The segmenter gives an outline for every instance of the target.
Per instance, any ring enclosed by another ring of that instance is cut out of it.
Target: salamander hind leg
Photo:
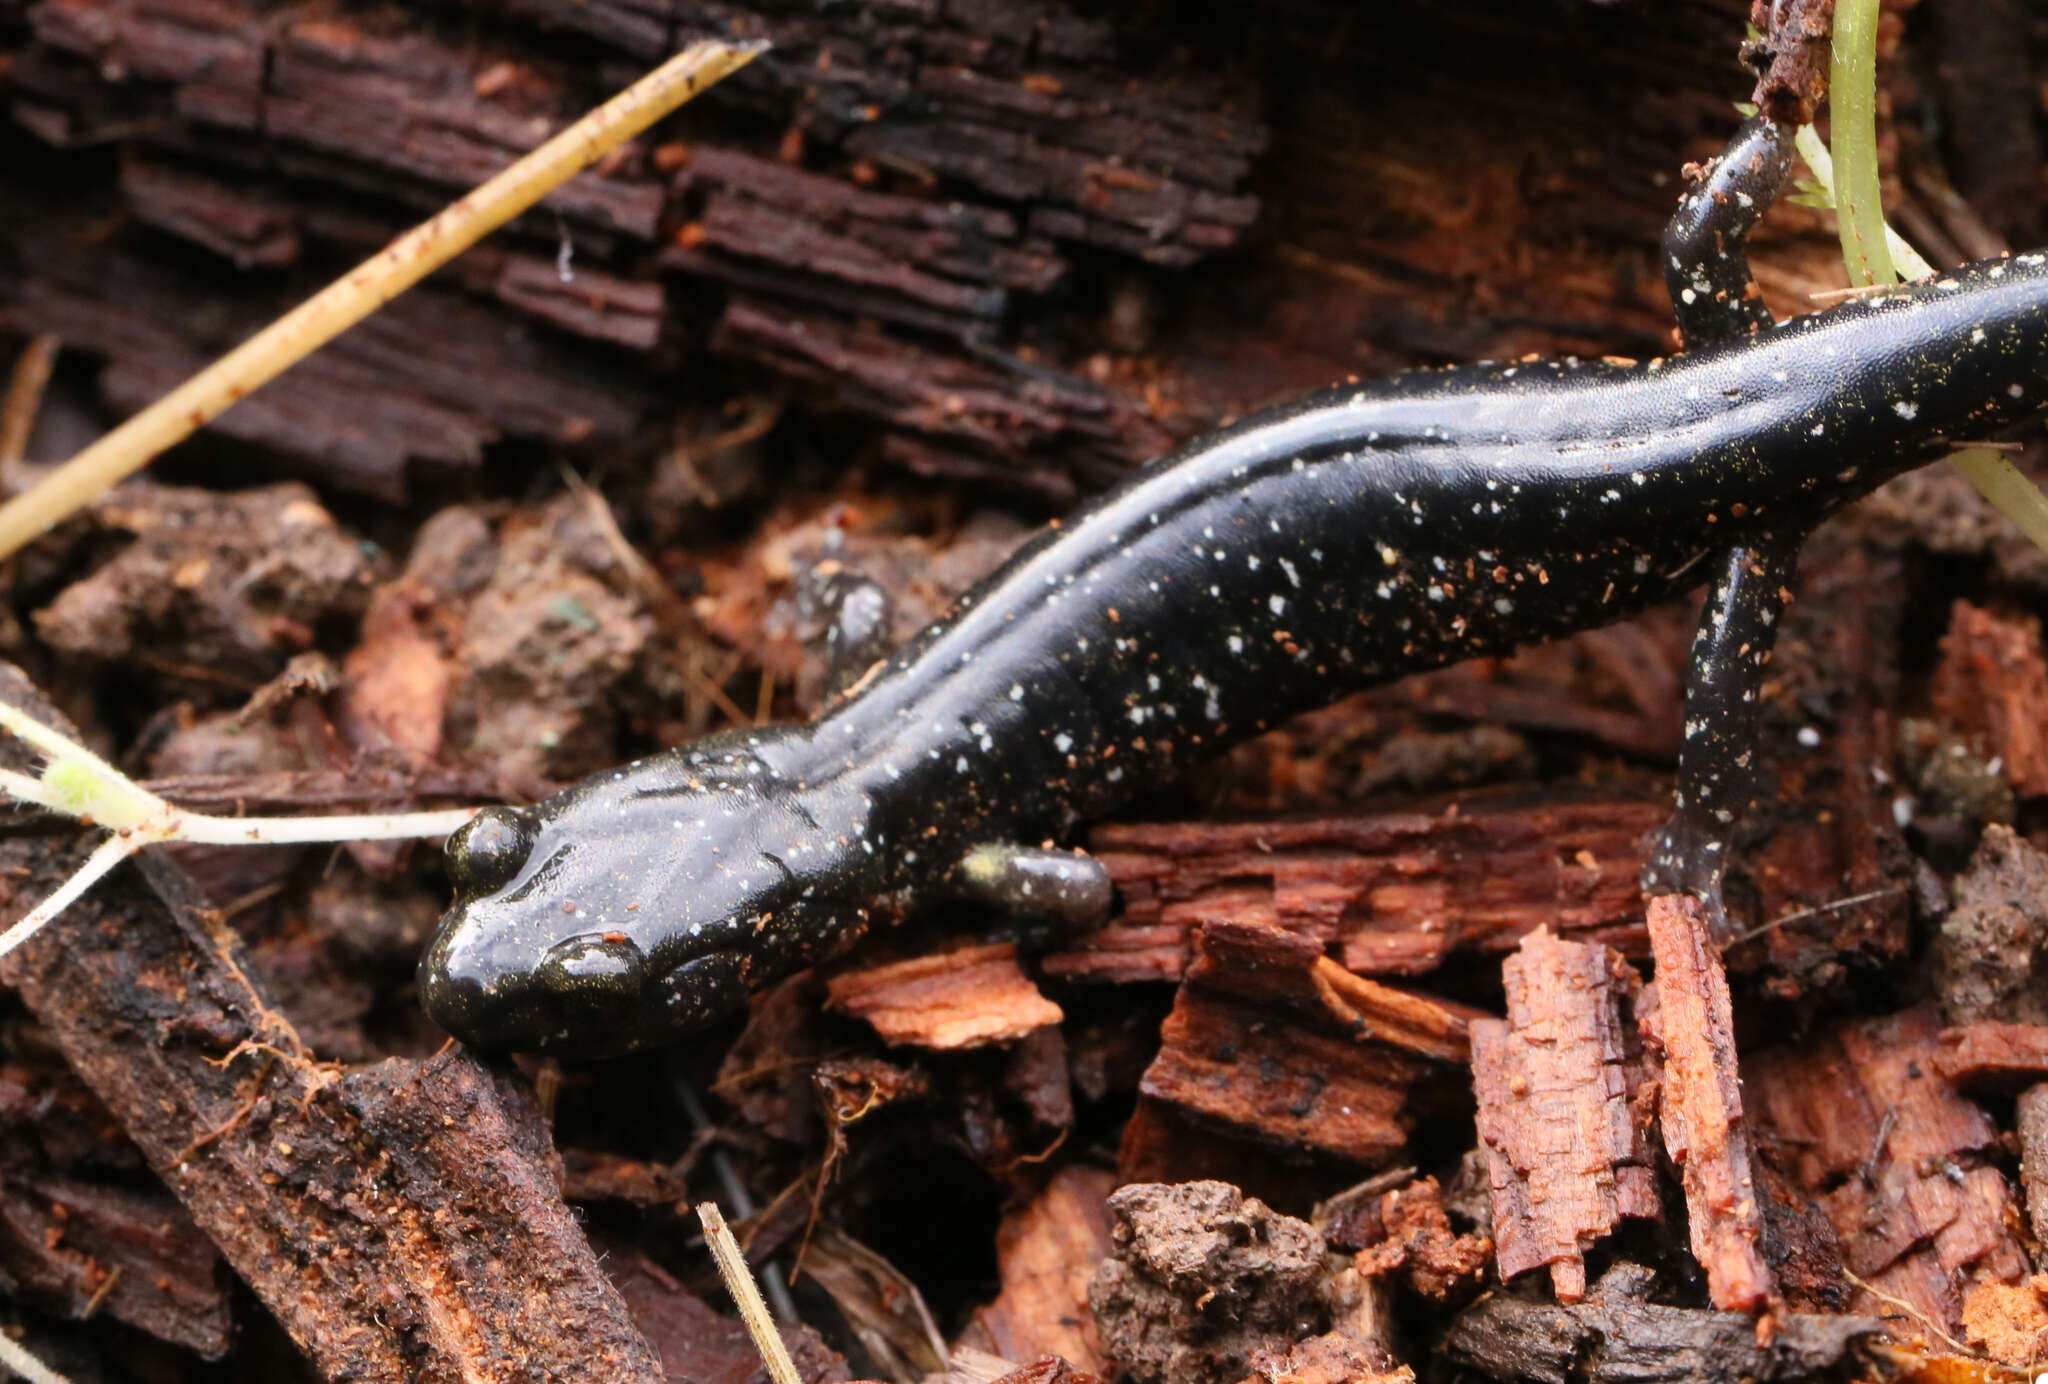
[[[957,895],[995,909],[1017,920],[1046,922],[1063,931],[1078,931],[1097,926],[1108,919],[1114,900],[1114,884],[1104,865],[1086,853],[1049,847],[1027,847],[1010,844],[988,844],[970,850],[953,872],[951,882]]]
[[[1715,940],[1726,944],[1732,934],[1722,905],[1721,886],[1728,851],[1738,821],[1753,806],[1759,782],[1759,698],[1803,533],[1771,537],[1731,551],[1713,584],[1691,649],[1676,809],[1667,823],[1654,837],[1641,877],[1645,894],[1688,893],[1702,899]]]
[[[1682,198],[1663,235],[1664,275],[1685,346],[1690,350],[1745,337],[1773,321],[1756,288],[1745,252],[1746,237],[1776,198],[1790,168],[1794,129],[1759,116],[1745,122]]]

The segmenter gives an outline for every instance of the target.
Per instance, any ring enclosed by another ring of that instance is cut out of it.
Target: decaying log
[[[834,975],[827,984],[827,1006],[868,1022],[887,1042],[943,1051],[1015,1042],[1035,1031],[1060,1022],[1064,1012],[1039,991],[1019,966],[1014,942],[958,946],[920,957]]]
[[[1653,1151],[1647,1138],[1657,1094],[1636,1030],[1635,1008],[1642,984],[1631,966],[1605,946],[1560,940],[1539,927],[1503,965],[1508,1017],[1472,1025],[1473,1078],[1478,1102],[1478,1134],[1486,1154],[1492,1191],[1493,1237],[1503,1280],[1547,1264],[1557,1300],[1576,1303],[1586,1295],[1584,1252],[1623,1218],[1654,1219],[1661,1213]]]
[[[547,1134],[525,1088],[461,1054],[342,1072],[314,1061],[296,1032],[254,986],[237,940],[192,901],[189,884],[167,859],[146,854],[139,868],[121,871],[9,958],[5,976],[201,1228],[312,1360],[332,1378],[447,1382],[490,1377],[512,1359],[563,1375],[656,1383],[661,1373],[559,1194]],[[9,917],[18,916],[76,864],[76,854],[32,837],[0,841]],[[9,699],[53,716],[14,675]]]
[[[573,455],[624,447],[652,406],[646,386],[573,347],[459,293],[425,287],[407,294],[210,425],[208,433],[251,444],[313,479],[394,502],[404,499],[415,466],[437,477],[476,473],[490,444],[503,437],[543,441]],[[90,255],[39,240],[19,244],[31,271],[6,319],[58,334],[68,346],[106,358],[99,385],[111,408],[130,413],[157,398],[292,304],[288,293],[245,290],[228,300],[205,284],[119,250]]]
[[[1439,1102],[1448,1062],[1463,1061],[1473,1011],[1426,996],[1373,985],[1371,994],[1334,998],[1317,979],[1327,961],[1315,939],[1272,927],[1238,922],[1206,924],[1194,936],[1195,958],[1161,1033],[1161,1047],[1139,1087],[1145,1102],[1226,1131],[1235,1139],[1326,1155],[1368,1166],[1385,1162],[1404,1145],[1418,1106]],[[1135,1121],[1126,1130],[1120,1166],[1127,1177],[1157,1154],[1144,1137],[1151,1127]]]
[[[1989,1159],[2000,1138],[1983,1108],[1958,1094],[1940,1072],[1940,1016],[1926,1005],[1886,1018],[1844,1023],[1792,1048],[1752,1053],[1745,1063],[1747,1085],[1768,1154],[1826,1213],[1839,1239],[1843,1263],[1857,1278],[1950,1332],[1960,1329],[1969,1297],[1981,1286],[2011,1283],[2027,1270],[2012,1228],[2017,1212],[2004,1176]],[[1859,1309],[1877,1314],[1892,1310],[1867,1296],[1859,1296]]]
[[[1703,906],[1691,896],[1659,895],[1649,900],[1648,925],[1656,967],[1659,1045],[1662,1050],[1661,1119],[1666,1149],[1682,1173],[1693,1253],[1707,1274],[1711,1300],[1722,1310],[1759,1311],[1771,1291],[1770,1274],[1759,1251],[1762,1223],[1751,1161],[1751,1137],[1745,1120],[1727,979],[1718,953],[1708,938]]]
[[[1934,1066],[1943,1078],[1962,1089],[1975,1092],[2014,1091],[2048,1079],[2048,1025],[2007,1023],[1986,1020],[1941,1030]]]
[[[2015,792],[2026,798],[2048,793],[2048,658],[2044,658],[2040,620],[1986,610],[1959,599],[1952,606],[1949,627],[1941,642],[1942,656],[1929,697],[1946,726],[1980,737],[1988,752],[1997,758]]]
[[[700,25],[758,33],[777,44],[746,81],[711,98],[714,110],[799,112],[793,129],[845,149],[854,177],[806,174],[716,143],[637,146],[571,181],[518,223],[520,240],[579,252],[560,273],[554,256],[492,246],[457,271],[480,291],[550,326],[643,353],[658,344],[669,316],[663,278],[731,292],[712,349],[827,385],[816,397],[885,425],[885,453],[920,469],[992,479],[1067,501],[1157,452],[1172,438],[1140,391],[1106,386],[1051,360],[995,347],[1014,296],[1045,299],[1065,279],[1068,257],[1054,242],[1094,244],[1165,266],[1184,267],[1238,243],[1260,206],[1240,189],[1267,137],[1245,84],[1176,65],[1134,80],[1107,25],[1073,20],[1031,36],[1003,34],[1000,8],[879,16],[750,14],[738,5],[596,27],[596,36],[649,60]],[[243,264],[291,265],[371,249],[410,213],[450,199],[543,139],[601,93],[532,43],[455,43],[349,14],[275,21],[256,6],[221,0],[182,9],[37,5],[32,49],[18,74],[18,118],[54,139],[83,140],[113,118],[98,98],[114,91],[153,159],[123,184],[141,219]],[[247,420],[228,429],[316,467],[344,461],[387,495],[403,484],[409,428],[389,428],[364,456],[324,456],[348,431],[338,415],[300,437]],[[526,6],[528,24],[589,28],[586,6]],[[925,196],[868,192],[877,165],[924,182]],[[133,348],[82,341],[130,370]],[[399,204],[385,211],[341,199],[344,188]],[[440,461],[473,461],[458,430]],[[417,401],[401,375],[379,394]],[[620,389],[628,408],[645,417],[646,395]],[[943,199],[928,194],[940,177],[955,185]]]
[[[1006,1359],[1033,1359],[1053,1354],[1092,1374],[1110,1373],[1088,1304],[1088,1288],[1097,1266],[1112,1250],[1107,1199],[1117,1186],[1113,1172],[1077,1165],[1063,1168],[1027,1206],[1005,1217],[995,1243],[1002,1289],[992,1303],[978,1309],[962,1342]]]
[[[1656,1277],[1648,1268],[1622,1261],[1607,1271],[1579,1305],[1555,1306],[1500,1291],[1467,1309],[1446,1335],[1442,1349],[1450,1359],[1498,1381],[1533,1381],[1538,1384],[1763,1384],[1856,1376],[1860,1362],[1851,1349],[1858,1341],[1883,1333],[1882,1323],[1865,1317],[1788,1314],[1774,1317],[1767,1332],[1748,1314],[1682,1308],[1649,1301]]]
[[[1123,915],[1070,950],[1046,958],[1047,975],[1106,980],[1171,979],[1182,974],[1189,927],[1206,920],[1272,924],[1313,937],[1332,949],[1350,972],[1418,975],[1463,952],[1509,951],[1525,933],[1545,923],[1565,935],[1644,952],[1638,884],[1641,838],[1668,810],[1653,794],[1564,792],[1478,792],[1398,810],[1308,820],[1113,824],[1094,829],[1090,847],[1115,877],[1124,903]]]

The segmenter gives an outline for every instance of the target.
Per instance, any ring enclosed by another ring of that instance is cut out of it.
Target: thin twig
[[[0,509],[0,559],[10,554],[368,315],[563,183],[709,86],[752,60],[765,47],[705,40],[690,47],[493,178],[446,208],[71,458],[37,485]]]
[[[45,334],[32,339],[18,357],[10,378],[4,402],[0,402],[0,467],[10,467],[23,460],[58,353],[59,341],[55,335]]]
[[[708,1242],[721,1275],[775,1384],[801,1384],[801,1378],[766,1306],[739,1247],[715,1202],[707,1201],[696,1207]]]
[[[1974,1351],[1951,1335],[1919,1308],[1905,1299],[1886,1293],[1860,1278],[1845,1265],[1841,1269],[1842,1275],[1850,1284],[1879,1302],[1891,1307],[1925,1327],[1958,1354],[1973,1359],[1983,1358],[1979,1352]]]
[[[1891,886],[1846,897],[1783,915],[1739,935],[1734,941],[1746,941],[1788,924],[1905,892],[1905,886]]]

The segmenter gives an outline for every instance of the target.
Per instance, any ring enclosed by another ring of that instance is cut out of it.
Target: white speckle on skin
[[[1276,594],[1269,597],[1268,605],[1272,614],[1278,616],[1284,613],[1287,602],[1285,597]]]
[[[1917,417],[1918,409],[1916,404],[1905,400],[1895,401],[1893,407],[1896,414],[1903,419],[1910,421]]]

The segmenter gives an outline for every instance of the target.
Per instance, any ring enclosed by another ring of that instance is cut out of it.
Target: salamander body
[[[603,773],[527,809],[490,809],[449,843],[459,898],[423,963],[423,995],[444,1027],[483,1046],[599,1053],[641,1047],[716,1020],[756,989],[934,893],[965,890],[1057,915],[1106,907],[1106,885],[1086,857],[1032,850],[1199,758],[1357,688],[1617,620],[1704,582],[1715,584],[1696,650],[1678,814],[1651,869],[1654,883],[1717,892],[1724,829],[1748,795],[1749,711],[1798,541],[1829,512],[1951,447],[2040,415],[2048,403],[2048,259],[2032,254],[1977,266],[1755,330],[1687,329],[1722,342],[1648,364],[1486,364],[1330,389],[1249,418],[1162,460],[1037,537],[815,723],[722,734]],[[1673,259],[1682,284],[1716,282]]]

